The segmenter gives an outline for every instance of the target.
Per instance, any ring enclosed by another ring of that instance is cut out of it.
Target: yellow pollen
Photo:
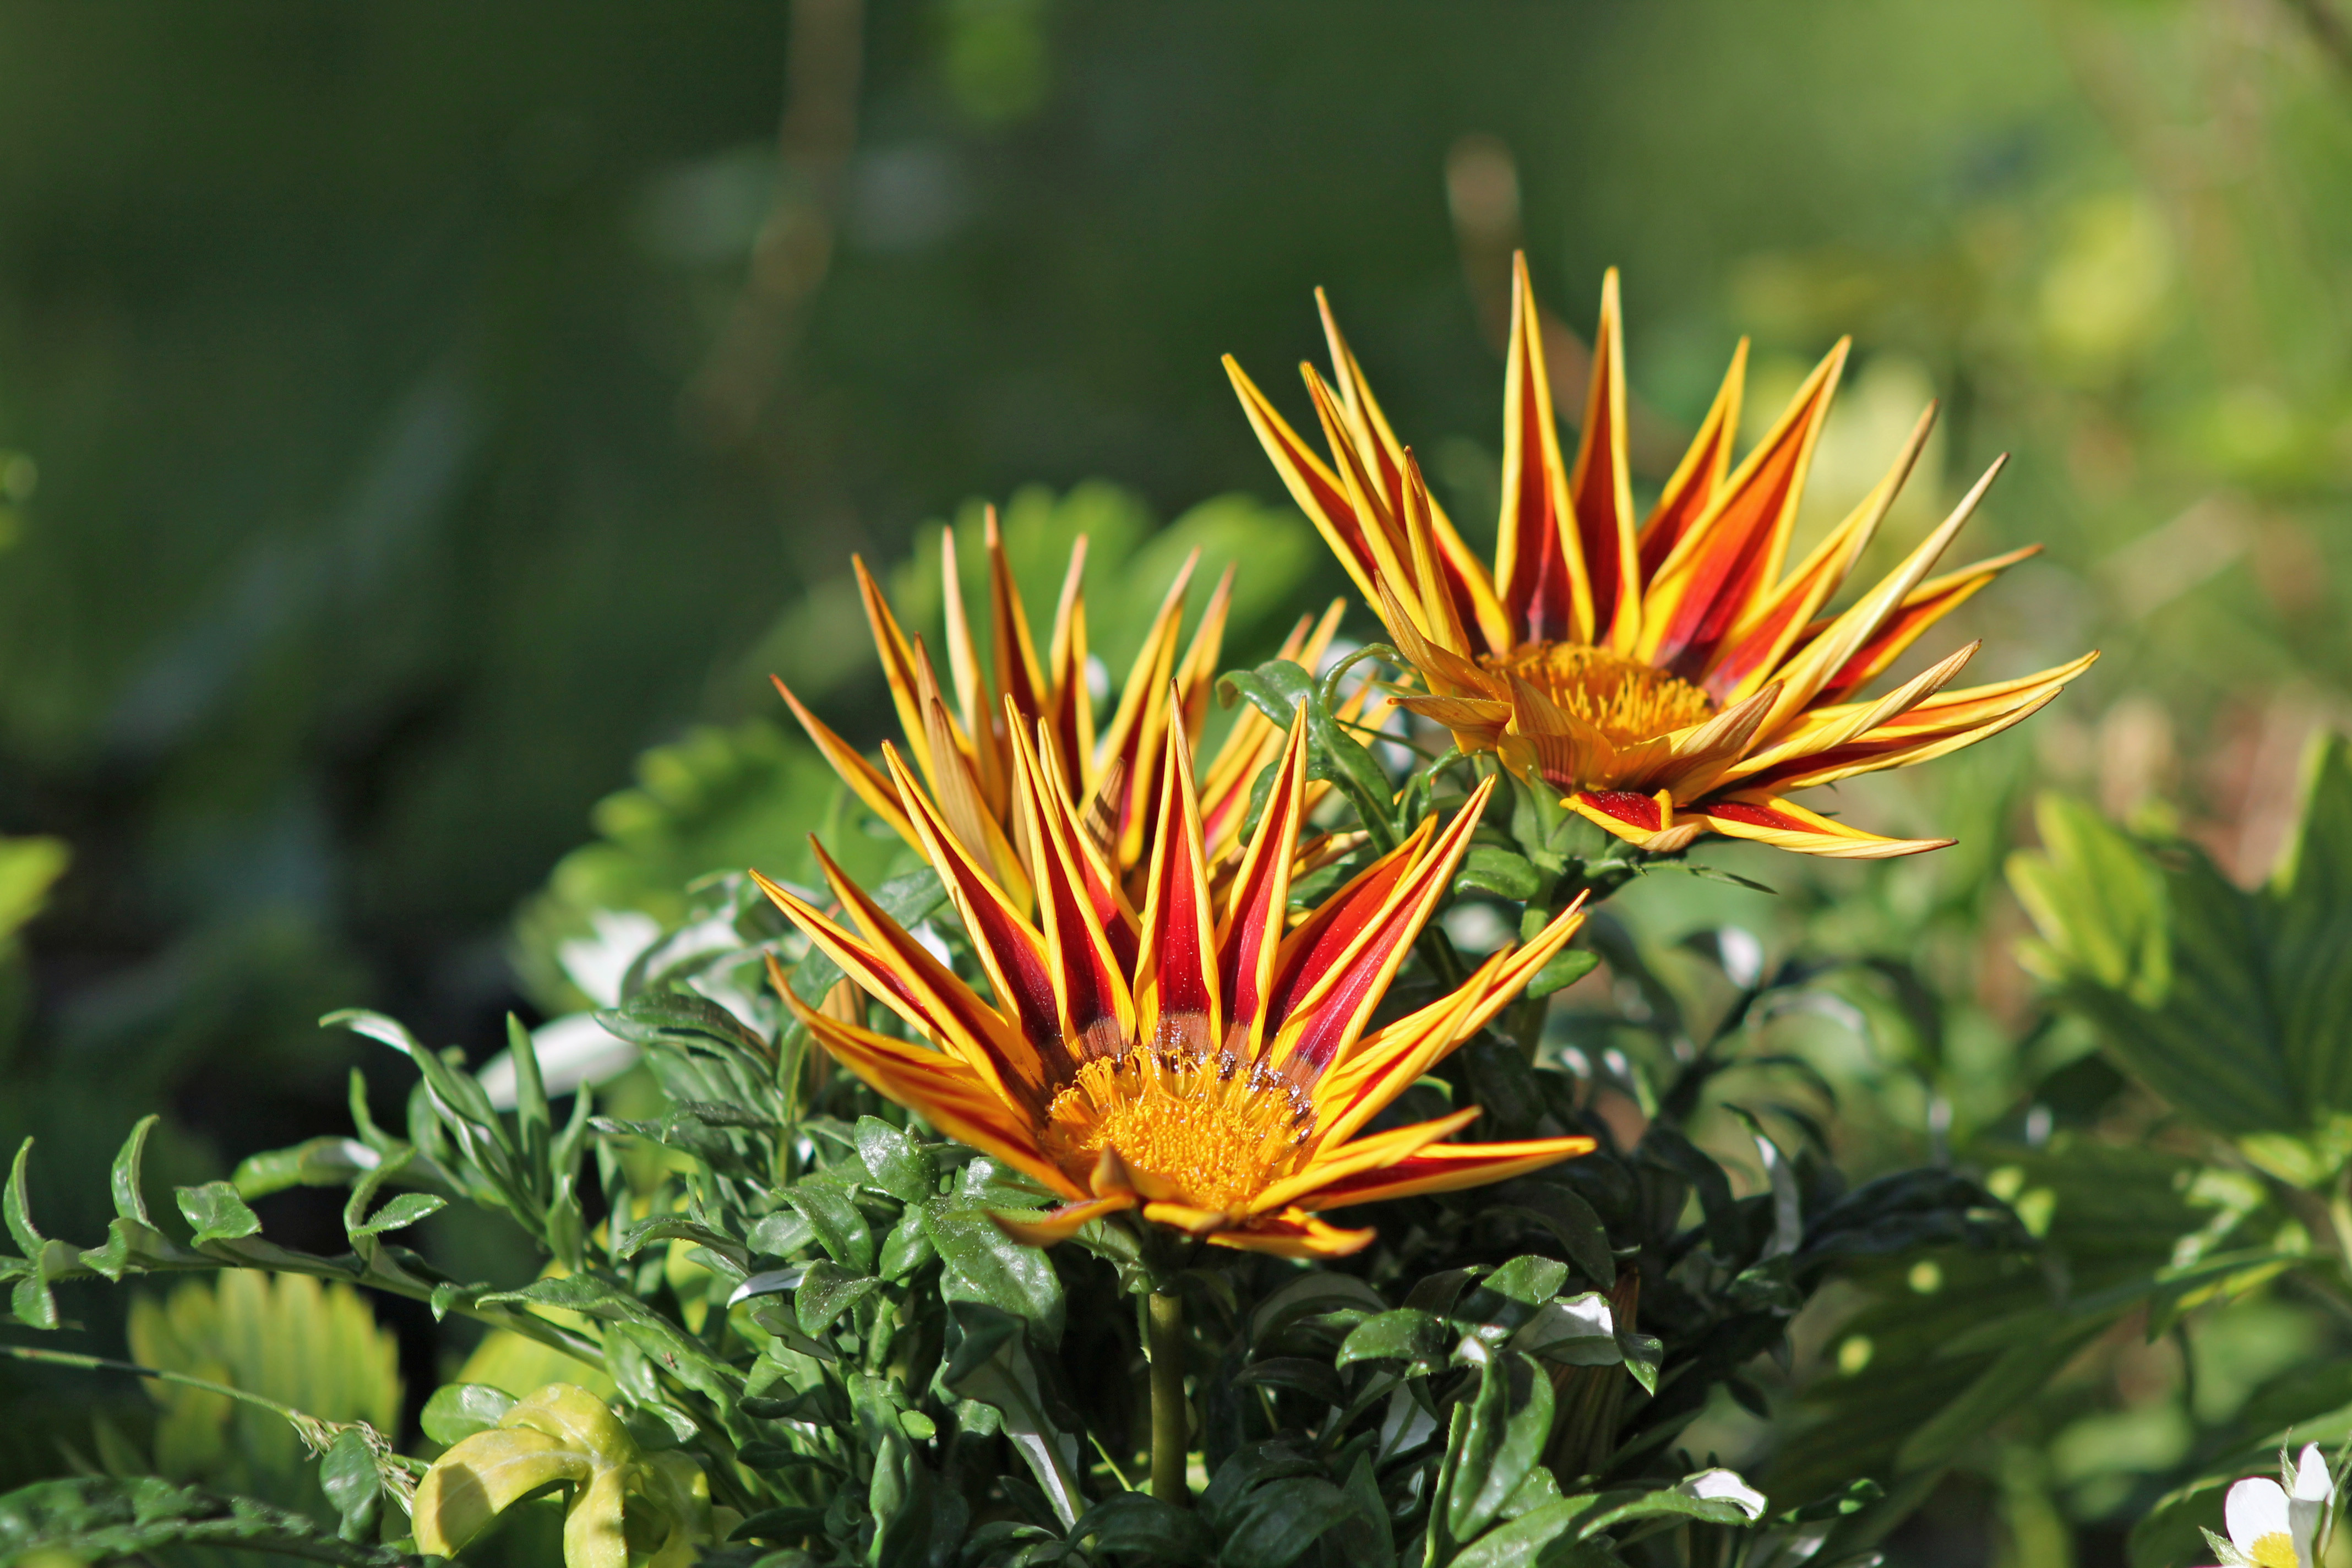
[[[2260,1568],[2297,1568],[2297,1556],[2291,1536],[2285,1531],[2272,1531],[2257,1537],[2247,1552],[2248,1559]]]
[[[1235,1211],[1266,1185],[1297,1169],[1313,1121],[1310,1102],[1287,1080],[1256,1068],[1139,1047],[1117,1058],[1097,1058],[1086,1064],[1049,1107],[1042,1134],[1047,1151],[1064,1169],[1084,1180],[1106,1147],[1113,1148],[1136,1175],[1139,1191],[1204,1209]]]
[[[1715,711],[1715,704],[1703,691],[1669,672],[1603,649],[1584,645],[1546,642],[1528,645],[1503,658],[1483,657],[1481,663],[1498,673],[1516,675],[1544,693],[1553,702],[1620,745],[1639,742],[1703,721]]]

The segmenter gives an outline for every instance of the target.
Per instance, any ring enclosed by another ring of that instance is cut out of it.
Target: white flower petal
[[[2302,1450],[2296,1465],[2292,1494],[2296,1500],[2324,1503],[2332,1500],[2334,1489],[2326,1461],[2317,1444],[2307,1444]]]
[[[1751,1521],[1760,1518],[1769,1504],[1764,1494],[1751,1487],[1734,1470],[1717,1468],[1685,1476],[1675,1489],[1702,1500],[1732,1501]]]
[[[2260,1560],[2256,1543],[2270,1536],[2281,1536],[2283,1543],[2292,1540],[2287,1493],[2277,1482],[2261,1477],[2238,1481],[2230,1488],[2225,1500],[2225,1518],[2231,1542],[2251,1560]],[[2282,1563],[2273,1568],[2285,1568]]]

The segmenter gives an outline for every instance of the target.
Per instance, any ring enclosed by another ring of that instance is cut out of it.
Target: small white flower
[[[2292,1470],[2282,1463],[2282,1482],[2254,1477],[2233,1483],[2226,1495],[2224,1510],[2229,1538],[2223,1556],[2234,1568],[2316,1568],[2316,1539],[2323,1518],[2334,1500],[2334,1489],[2326,1462],[2316,1445],[2305,1445]]]
[[[1761,1518],[1769,1503],[1766,1496],[1748,1484],[1737,1472],[1727,1468],[1717,1468],[1688,1475],[1677,1484],[1676,1490],[1705,1500],[1730,1500],[1751,1521]]]

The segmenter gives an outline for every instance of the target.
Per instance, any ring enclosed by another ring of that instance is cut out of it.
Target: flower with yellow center
[[[2335,1501],[2334,1478],[2317,1445],[2306,1445],[2292,1466],[2282,1449],[2280,1481],[2259,1477],[2238,1480],[2227,1490],[2224,1507],[2227,1538],[2205,1532],[2227,1568],[2316,1568],[2323,1526]]]
[[[1373,1030],[1371,1016],[1448,884],[1495,784],[1488,779],[1442,832],[1433,818],[1292,927],[1285,915],[1307,802],[1305,719],[1292,728],[1259,823],[1222,892],[1208,877],[1206,830],[1186,739],[1172,728],[1165,738],[1142,914],[1131,919],[1101,888],[1107,870],[1062,789],[1053,732],[1013,729],[1013,784],[1041,920],[1034,925],[921,794],[894,747],[884,748],[915,834],[956,903],[995,1001],[983,1000],[817,852],[834,893],[862,931],[856,933],[781,886],[761,878],[766,894],[856,983],[931,1045],[918,1045],[807,1007],[774,975],[788,1005],[828,1050],[878,1091],[1069,1200],[1043,1217],[1003,1220],[1013,1235],[1049,1246],[1092,1220],[1126,1211],[1215,1245],[1298,1257],[1343,1255],[1369,1244],[1374,1232],[1334,1227],[1319,1211],[1499,1181],[1592,1149],[1590,1137],[1465,1144],[1441,1142],[1477,1117],[1475,1106],[1429,1122],[1365,1132],[1397,1096],[1486,1024],[1580,929],[1581,909],[1568,910],[1522,948],[1495,952],[1454,993]]]
[[[1232,568],[1227,569],[1180,655],[1181,623],[1198,551],[1180,568],[1150,626],[1108,724],[1098,738],[1087,684],[1087,624],[1083,591],[1087,541],[1081,535],[1072,549],[1045,656],[1042,662],[1003,544],[995,510],[989,508],[984,524],[992,657],[985,675],[961,591],[953,530],[943,530],[940,551],[952,709],[921,639],[907,636],[862,559],[853,562],[866,616],[898,718],[903,743],[949,831],[1025,910],[1032,895],[1014,790],[1014,736],[1042,727],[1055,738],[1056,788],[1079,805],[1087,837],[1112,868],[1122,897],[1139,898],[1164,737],[1177,730],[1195,747],[1202,737],[1231,603]],[[1202,783],[1202,800],[1210,865],[1220,877],[1230,868],[1255,777],[1281,750],[1282,731],[1252,709],[1237,715]],[[777,677],[777,689],[821,752],[868,808],[918,848],[919,837],[893,783],[813,714]],[[1319,620],[1303,617],[1277,655],[1314,669],[1337,629],[1341,605],[1336,601]]]
[[[1879,484],[1790,571],[1785,564],[1812,453],[1848,351],[1841,341],[1754,449],[1733,466],[1747,350],[1743,341],[1709,414],[1645,521],[1635,519],[1626,450],[1626,400],[1617,274],[1607,274],[1580,447],[1571,468],[1560,449],[1525,258],[1516,263],[1497,555],[1492,573],[1468,551],[1389,426],[1319,293],[1336,386],[1302,366],[1331,458],[1328,465],[1297,436],[1229,356],[1225,363],[1253,425],[1292,494],[1334,548],[1425,689],[1397,702],[1447,728],[1465,752],[1492,752],[1514,773],[1561,791],[1565,805],[1642,849],[1666,854],[1708,831],[1826,857],[1879,858],[1939,847],[1950,840],[1884,838],[1821,816],[1784,798],[1792,792],[1940,756],[1998,732],[2037,710],[2096,656],[1990,686],[1945,690],[1976,649],[1973,643],[1874,700],[1859,696],[1932,626],[2032,550],[2021,550],[1931,578],[1929,573],[2000,468],[1997,461],[1940,526],[1895,569],[1840,614],[1824,611],[1881,524],[1929,434],[1931,405]]]

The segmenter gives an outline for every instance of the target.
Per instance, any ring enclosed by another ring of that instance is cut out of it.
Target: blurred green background
[[[1872,794],[1874,827],[1960,826],[1963,847],[1741,916],[1833,947],[1940,931],[1933,962],[1985,1039],[2017,1037],[2031,1006],[2009,945],[2022,923],[1992,876],[2035,780],[2195,837],[2247,882],[2278,852],[2305,738],[2347,712],[2352,460],[2352,33],[2332,0],[2053,0],[1139,5],[1041,0],[804,0],[746,5],[19,5],[0,10],[0,926],[24,925],[0,1019],[0,1137],[41,1136],[50,1233],[94,1234],[105,1159],[141,1111],[167,1110],[154,1168],[190,1180],[332,1122],[356,1049],[314,1026],[328,1007],[366,1004],[486,1053],[502,1013],[568,1005],[547,955],[600,897],[796,847],[730,804],[803,768],[764,676],[780,670],[853,739],[878,739],[887,713],[845,575],[851,552],[897,563],[922,526],[982,496],[1122,542],[1095,563],[1097,596],[1154,600],[1168,563],[1145,536],[1161,520],[1280,587],[1243,608],[1234,663],[1341,584],[1286,507],[1216,363],[1230,350],[1299,417],[1287,363],[1321,351],[1309,289],[1327,287],[1388,410],[1471,532],[1492,526],[1507,255],[1522,244],[1550,310],[1585,331],[1606,265],[1624,268],[1638,476],[1654,486],[1741,333],[1753,334],[1752,419],[1843,331],[1857,347],[1806,515],[1817,526],[1866,489],[1929,396],[1945,419],[1888,547],[1905,547],[1997,452],[2015,454],[1961,559],[2043,542],[1936,650],[1982,634],[1986,679],[2103,647],[2106,659],[2045,716],[1930,779]],[[2004,1045],[1938,1063],[1946,1110],[1887,1090],[1885,1137],[1916,1146],[2006,1113],[2040,1068]],[[1906,1548],[1916,1561],[2063,1562],[2011,1512]],[[605,846],[535,900],[562,856],[601,831]]]

